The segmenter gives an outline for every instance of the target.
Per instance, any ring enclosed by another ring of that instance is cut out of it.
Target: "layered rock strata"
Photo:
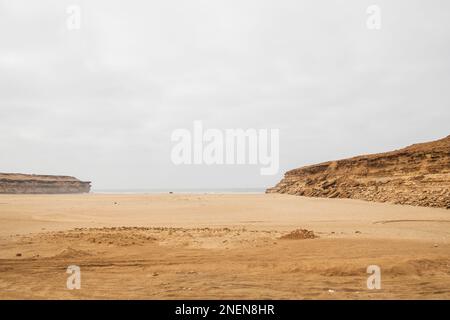
[[[59,194],[82,193],[86,193],[90,192],[91,182],[81,181],[73,177],[67,176],[36,175],[9,173],[0,173],[0,194]]]
[[[326,162],[299,168],[287,172],[282,180],[275,187],[267,189],[266,193],[282,193],[301,196],[335,198],[348,198],[372,201],[445,208],[450,208],[450,136],[439,140],[425,143],[415,144],[399,150],[383,153],[359,156],[347,159]]]

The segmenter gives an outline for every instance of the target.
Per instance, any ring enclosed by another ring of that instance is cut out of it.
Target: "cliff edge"
[[[433,207],[450,208],[450,135],[440,140],[412,145],[399,150],[383,153],[359,156],[341,160],[325,162],[288,171],[283,178],[275,187],[267,189],[265,193],[282,193],[302,196],[336,198],[348,198],[372,201]]]
[[[67,176],[37,175],[10,173],[0,173],[0,194],[59,194],[82,193],[86,193],[90,192],[91,182],[81,181],[73,177]]]

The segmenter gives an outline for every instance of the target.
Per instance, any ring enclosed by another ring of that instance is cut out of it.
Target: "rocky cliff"
[[[347,159],[327,162],[295,169],[287,172],[284,177],[275,187],[268,189],[266,193],[283,193],[295,195],[316,197],[361,199],[372,201],[435,207],[450,208],[450,135],[443,139],[425,143],[415,144],[405,148],[391,152],[359,156]]]
[[[8,173],[0,173],[0,194],[57,194],[80,193],[88,193],[90,190],[90,182],[81,181],[73,177],[67,176],[36,175]]]

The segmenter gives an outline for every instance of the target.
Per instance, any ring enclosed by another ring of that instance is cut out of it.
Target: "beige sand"
[[[393,298],[450,299],[450,210],[374,203],[355,200],[307,198],[277,194],[259,195],[91,195],[0,195],[0,299],[35,298],[66,298],[173,299],[182,298],[301,299],[306,298],[319,299],[388,299]],[[66,270],[69,265],[80,265],[82,277],[82,288],[78,290],[66,290]],[[381,268],[382,290],[368,290],[366,267],[377,264]],[[312,230],[320,238],[301,240],[281,240],[282,236],[298,228]]]

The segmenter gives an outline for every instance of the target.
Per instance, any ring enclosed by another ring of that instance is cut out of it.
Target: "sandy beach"
[[[309,198],[276,194],[167,194],[155,195],[86,194],[82,195],[0,195],[0,299],[278,299],[450,299],[450,211],[445,209],[374,203],[358,200]],[[70,264],[81,268],[81,290],[66,289],[67,268]],[[365,271],[370,264],[381,267],[381,290],[368,290],[366,282],[369,274]],[[313,239],[282,239],[296,229],[312,230],[317,237]]]

